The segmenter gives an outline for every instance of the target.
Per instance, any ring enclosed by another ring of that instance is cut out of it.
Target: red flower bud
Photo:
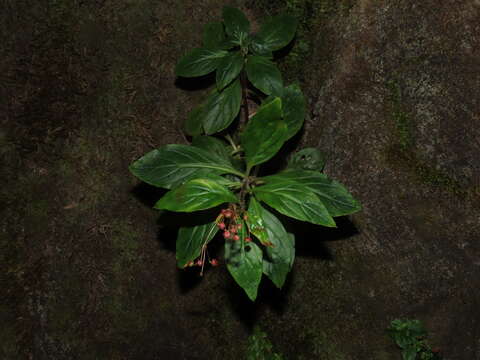
[[[253,240],[249,237],[246,237],[245,240],[245,242],[250,242]]]
[[[218,260],[216,259],[211,259],[210,262],[211,265],[214,266],[218,266],[219,264]]]
[[[238,235],[234,235],[233,238],[234,241],[236,241],[240,240],[240,237]]]
[[[230,239],[231,235],[230,230],[229,232],[228,230],[223,233],[224,238],[228,239],[229,237]]]
[[[231,218],[233,214],[231,210],[229,209],[228,209],[223,212],[223,213],[226,218]]]
[[[218,223],[217,225],[221,230],[225,229],[226,226],[225,223],[221,222],[222,223]]]
[[[199,259],[200,260],[197,260],[195,264],[198,266],[202,266],[203,265],[203,261]]]

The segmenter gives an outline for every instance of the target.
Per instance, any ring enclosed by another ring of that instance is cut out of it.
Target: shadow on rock
[[[186,91],[196,91],[200,90],[205,89],[215,83],[215,72],[210,73],[210,74],[203,76],[191,78],[177,77],[175,81],[175,86],[180,89]]]
[[[134,187],[131,191],[131,194],[144,205],[152,209],[155,204],[167,191],[167,190],[152,186],[146,183],[142,182]]]

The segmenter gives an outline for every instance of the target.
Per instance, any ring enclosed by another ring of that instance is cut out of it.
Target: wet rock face
[[[313,51],[313,59],[329,58],[316,64],[328,64],[328,70],[311,68],[318,75],[308,85],[315,99],[306,137],[308,142],[317,141],[316,145],[328,155],[326,172],[344,182],[363,203],[364,210],[353,218],[360,231],[358,236],[335,247],[342,251],[359,254],[372,272],[353,286],[371,290],[373,295],[360,306],[366,311],[374,303],[386,316],[385,323],[395,317],[408,316],[425,320],[435,340],[451,358],[475,358],[479,356],[480,323],[471,320],[479,317],[479,281],[474,274],[480,270],[479,220],[480,148],[480,47],[480,9],[476,1],[417,2],[409,1],[366,1],[357,1],[347,16],[328,20],[312,41],[326,44]],[[367,342],[372,341],[374,331],[359,334]],[[459,332],[458,319],[465,319]],[[361,314],[358,324],[366,325]]]

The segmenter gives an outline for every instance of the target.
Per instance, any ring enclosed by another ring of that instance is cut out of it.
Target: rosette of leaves
[[[392,321],[390,326],[387,330],[389,335],[402,350],[402,360],[441,360],[441,356],[438,350],[433,350],[428,343],[426,339],[428,334],[422,323],[418,320],[404,319],[396,319]]]
[[[250,33],[250,23],[244,14],[236,8],[224,7],[223,21],[206,24],[203,36],[203,46],[192,50],[182,57],[177,64],[175,71],[178,77],[199,77],[215,72],[215,85],[203,102],[188,115],[184,127],[186,134],[192,138],[191,145],[171,144],[151,151],[129,166],[132,173],[145,183],[170,190],[154,205],[157,209],[191,213],[212,208],[223,207],[211,221],[193,226],[180,228],[176,245],[177,264],[179,268],[197,265],[203,267],[209,260],[207,245],[220,231],[225,241],[225,264],[236,282],[243,288],[250,299],[255,300],[262,275],[266,275],[278,288],[282,287],[294,261],[294,235],[287,232],[276,214],[279,213],[298,220],[329,227],[335,227],[334,217],[354,213],[360,209],[360,205],[342,184],[330,179],[322,173],[323,157],[314,149],[305,149],[292,156],[286,169],[279,173],[261,177],[257,176],[259,166],[271,160],[285,143],[302,128],[307,105],[298,84],[284,85],[281,73],[274,62],[274,52],[288,45],[295,36],[297,21],[287,14],[277,15],[264,22],[257,34]],[[249,113],[248,102],[255,98],[259,107],[254,114]],[[211,264],[218,264],[217,259],[210,259]]]
[[[402,360],[440,360],[441,356],[438,350],[432,350],[426,339],[428,334],[428,333],[420,320],[400,319],[396,319],[391,322],[390,326],[387,330],[390,337],[402,350]]]

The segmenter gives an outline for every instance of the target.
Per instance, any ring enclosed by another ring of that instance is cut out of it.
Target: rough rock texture
[[[344,183],[363,204],[363,211],[350,219],[340,219],[336,231],[294,223],[290,224],[297,233],[297,262],[283,292],[264,281],[257,304],[252,305],[223,269],[210,271],[199,281],[194,273],[176,271],[174,253],[175,227],[149,207],[161,194],[137,182],[127,171],[128,164],[153,147],[185,141],[179,129],[182,120],[203,95],[202,86],[176,82],[172,70],[179,56],[198,44],[202,24],[220,17],[222,0],[102,1],[3,1],[0,26],[0,125],[1,188],[0,247],[2,298],[0,305],[0,358],[14,359],[242,359],[251,326],[259,324],[288,359],[399,359],[399,352],[384,333],[392,318],[421,318],[430,332],[432,344],[441,348],[446,359],[480,359],[480,279],[480,201],[480,103],[480,5],[479,1],[333,0],[265,0],[233,1],[255,21],[265,14],[286,10],[300,18],[299,34],[288,55],[280,60],[288,82],[299,81],[310,101],[310,114],[303,133],[289,146],[316,146],[328,156],[326,173]]]
[[[286,318],[291,310],[300,319],[308,319],[312,328],[322,328],[345,359],[377,359],[390,358],[381,337],[390,319],[401,317],[417,318],[425,321],[435,344],[441,347],[447,359],[480,359],[479,285],[480,255],[480,186],[480,96],[480,7],[476,1],[357,1],[344,4],[347,10],[331,4],[333,16],[303,17],[311,26],[308,33],[312,48],[301,74],[305,78],[304,87],[313,98],[312,115],[306,126],[304,142],[316,146],[327,154],[326,172],[347,185],[363,204],[363,211],[352,218],[360,233],[343,241],[327,243],[333,258],[330,265],[299,260],[295,272],[309,287],[302,292],[297,276],[292,286]],[[308,4],[320,12],[323,2],[297,2],[297,11]],[[296,333],[306,324],[287,324],[287,332]]]

